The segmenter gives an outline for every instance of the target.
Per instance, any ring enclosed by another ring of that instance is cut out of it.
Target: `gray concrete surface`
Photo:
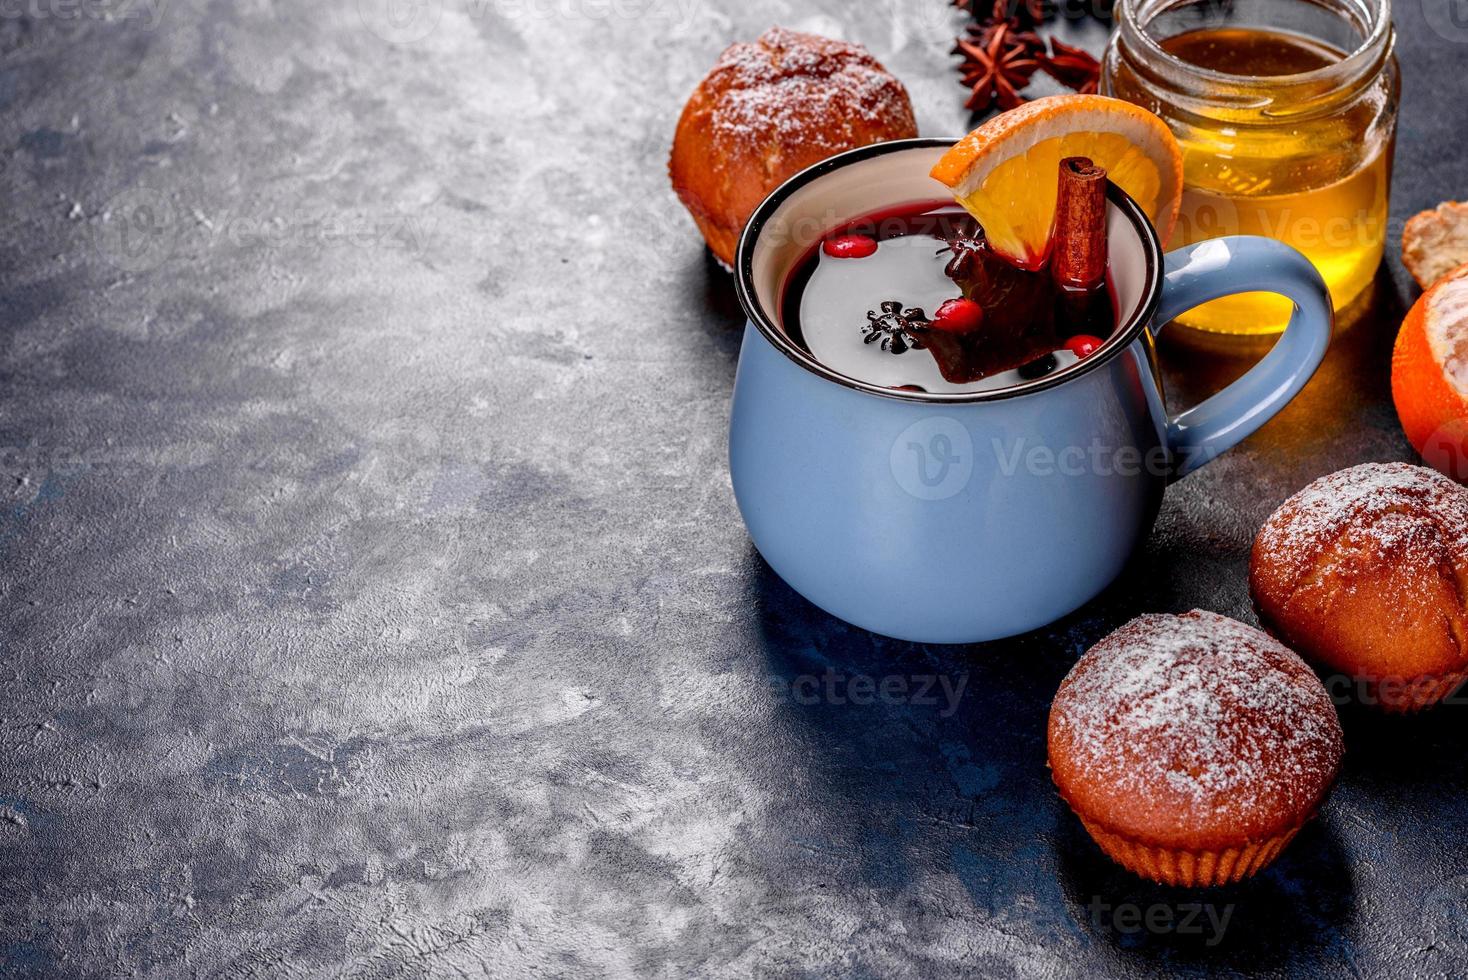
[[[957,17],[939,0],[848,3],[424,0],[423,4],[32,0],[0,10],[0,228],[0,972],[12,977],[1063,976],[1215,972],[1426,975],[1461,971],[1468,940],[1463,710],[1392,723],[1349,709],[1347,770],[1324,816],[1257,882],[1204,897],[1141,885],[1103,860],[1052,792],[1043,760],[1044,711],[1060,678],[1083,648],[1137,612],[1203,607],[1251,620],[1243,569],[1253,531],[1278,502],[1313,477],[1361,460],[1411,458],[1388,399],[1389,346],[1411,289],[1394,255],[1303,398],[1242,448],[1172,488],[1150,543],[1110,593],[1050,631],[982,648],[921,648],[878,639],[823,616],[772,577],[750,546],[729,493],[724,429],[742,316],[667,185],[664,158],[680,103],[726,43],[778,23],[862,40],[909,84],[925,135],[968,128],[946,51]],[[1406,91],[1393,213],[1396,219],[1463,193],[1467,35],[1433,1],[1399,3]],[[1162,346],[1173,400],[1186,405],[1243,370],[1248,351],[1209,351],[1171,338]],[[1227,927],[1180,928],[1198,901]],[[1068,23],[1063,31],[1098,47],[1103,27]]]

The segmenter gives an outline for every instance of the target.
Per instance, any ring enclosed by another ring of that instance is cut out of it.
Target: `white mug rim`
[[[843,167],[854,165],[896,151],[951,147],[957,139],[919,137],[872,144],[838,154],[793,175],[766,197],[747,221],[738,244],[734,266],[736,293],[747,317],[769,343],[801,367],[824,380],[865,393],[893,399],[930,404],[960,404],[993,401],[1036,393],[1072,381],[1103,366],[1133,343],[1152,322],[1162,291],[1162,249],[1155,228],[1137,203],[1117,185],[1108,183],[1108,200],[1130,223],[1141,244],[1145,264],[1142,297],[1125,323],[1112,334],[1101,348],[1076,364],[1034,380],[1003,388],[963,393],[916,392],[875,385],[831,370],[793,342],[759,300],[754,284],[753,257],[758,240],[768,222],[792,193]]]

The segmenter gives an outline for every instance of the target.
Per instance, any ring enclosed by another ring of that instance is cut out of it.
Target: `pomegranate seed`
[[[1088,335],[1076,335],[1068,340],[1063,347],[1083,359],[1093,353],[1103,345],[1104,341],[1099,338]]]
[[[874,239],[863,235],[852,234],[839,236],[825,240],[823,244],[823,251],[829,256],[836,258],[862,258],[870,256],[877,251],[878,245]]]
[[[982,307],[971,299],[955,298],[946,301],[939,306],[930,323],[933,328],[947,332],[961,334],[968,333],[978,329],[983,324],[984,314]]]

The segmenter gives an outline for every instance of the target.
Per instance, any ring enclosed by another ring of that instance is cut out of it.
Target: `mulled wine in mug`
[[[1165,486],[1250,435],[1300,392],[1324,356],[1334,319],[1328,293],[1316,269],[1295,250],[1266,238],[1234,237],[1205,242],[1165,255],[1144,210],[1081,159],[1061,165],[1055,234],[1045,263],[1022,269],[984,246],[982,230],[929,173],[953,141],[915,139],[878,144],[833,157],[791,178],[760,205],[742,235],[734,274],[747,319],[731,410],[730,465],[736,499],[756,548],[786,582],[821,609],[874,632],[920,642],[976,642],[1017,634],[1045,625],[1079,607],[1110,583],[1152,524]],[[1295,304],[1291,323],[1267,356],[1235,383],[1186,413],[1168,415],[1153,347],[1156,328],[1201,303],[1245,291],[1275,291]]]

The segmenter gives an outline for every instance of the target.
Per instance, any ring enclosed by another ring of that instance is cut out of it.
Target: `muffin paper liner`
[[[1197,851],[1170,849],[1143,844],[1105,830],[1083,818],[1082,823],[1092,838],[1111,859],[1133,873],[1163,884],[1187,887],[1210,887],[1238,881],[1251,876],[1270,864],[1299,831],[1299,826],[1277,836],[1220,851]]]

